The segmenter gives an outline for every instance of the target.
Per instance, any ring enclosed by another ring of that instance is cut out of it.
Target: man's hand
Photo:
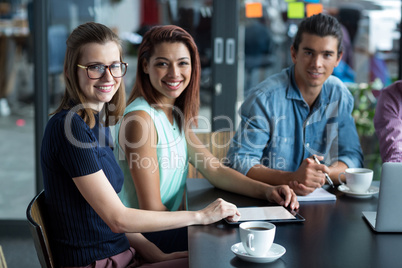
[[[294,180],[289,182],[289,185],[294,191],[297,195],[306,195],[312,192],[317,188],[322,187],[325,183],[325,177],[324,173],[329,173],[330,171],[328,167],[322,164],[315,163],[314,159],[310,158],[305,158],[302,163],[298,170],[293,173],[292,176]],[[316,156],[320,161],[323,160],[323,156]]]

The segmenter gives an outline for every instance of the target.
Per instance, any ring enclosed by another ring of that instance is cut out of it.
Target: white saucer
[[[273,243],[270,249],[266,255],[261,257],[253,256],[249,255],[244,248],[241,242],[233,245],[232,245],[231,249],[233,253],[241,259],[245,260],[246,261],[257,263],[265,263],[272,262],[276,260],[285,254],[286,250],[284,247],[278,244]]]
[[[375,194],[377,194],[379,191],[379,187],[373,186],[372,186],[365,192],[361,193],[357,193],[352,191],[345,185],[339,185],[338,188],[338,190],[344,193],[349,196],[357,198],[368,198]]]

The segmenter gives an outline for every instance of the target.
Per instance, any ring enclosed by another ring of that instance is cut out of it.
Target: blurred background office
[[[345,55],[342,63],[335,72],[347,85],[356,98],[354,115],[365,155],[365,165],[378,172],[380,160],[372,119],[375,111],[375,92],[400,77],[400,36],[401,0],[312,0],[308,1],[262,0],[76,0],[69,1],[56,0],[0,0],[0,140],[0,236],[9,233],[12,228],[25,228],[25,210],[30,200],[41,188],[41,175],[38,157],[42,132],[48,118],[47,114],[57,106],[64,91],[62,72],[66,38],[75,27],[86,21],[100,22],[114,29],[124,41],[125,61],[130,65],[125,80],[127,93],[132,89],[136,68],[136,51],[144,33],[155,24],[177,24],[192,34],[198,46],[202,62],[201,103],[201,115],[199,131],[235,130],[238,120],[236,112],[250,89],[268,76],[291,64],[289,49],[298,24],[301,19],[316,12],[326,12],[337,17],[344,26],[345,40]]]

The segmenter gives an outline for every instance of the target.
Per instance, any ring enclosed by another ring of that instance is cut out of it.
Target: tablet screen
[[[246,207],[238,208],[239,212],[240,212],[241,216],[238,222],[232,222],[226,221],[227,223],[232,224],[238,224],[242,222],[249,221],[259,221],[282,222],[297,222],[304,221],[304,218],[294,211],[290,211],[282,206],[268,206],[264,207]]]

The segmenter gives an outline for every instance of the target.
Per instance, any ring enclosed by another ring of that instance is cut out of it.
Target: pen
[[[331,185],[334,189],[334,185],[331,179],[327,173],[324,173],[324,174],[329,185]],[[315,155],[313,155],[313,157],[315,161],[317,164],[321,164]]]

